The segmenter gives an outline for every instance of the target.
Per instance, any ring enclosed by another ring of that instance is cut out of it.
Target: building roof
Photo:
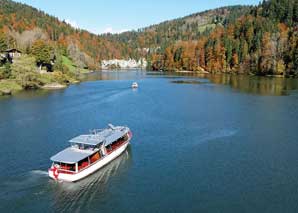
[[[79,162],[79,161],[84,159],[93,154],[96,151],[88,150],[81,150],[77,148],[71,147],[69,147],[51,157],[51,161],[65,163],[69,164],[73,164]]]
[[[8,49],[3,52],[14,52],[14,51],[19,53],[23,53],[19,50],[14,48],[10,48],[12,49]]]

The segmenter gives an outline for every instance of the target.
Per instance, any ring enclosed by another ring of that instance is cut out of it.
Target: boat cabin
[[[128,131],[122,127],[120,128],[110,125],[109,128],[101,130],[93,130],[91,134],[78,136],[70,140],[71,146],[51,157],[51,161],[53,161],[53,166],[57,167],[60,173],[64,173],[68,174],[77,173],[94,164],[101,159],[108,155],[114,151],[126,142],[129,138]]]

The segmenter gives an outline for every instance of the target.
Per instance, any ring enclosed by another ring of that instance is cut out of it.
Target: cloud
[[[108,28],[104,29],[103,33],[113,33],[113,28],[111,27],[106,27]]]
[[[115,34],[126,32],[131,30],[128,29],[125,29],[115,30],[112,26],[108,25],[107,24],[106,28],[100,29],[99,28],[87,29],[88,31],[97,35],[106,34],[108,33]],[[65,20],[65,22],[76,28],[80,28],[76,22],[75,21]]]
[[[79,28],[79,26],[77,22],[69,19],[66,19],[65,22],[73,27],[77,29]]]
[[[122,33],[130,30],[126,29],[116,30],[112,28],[114,27],[109,26],[107,27],[101,32],[98,33],[100,34],[104,34],[109,33],[113,34]]]
[[[118,32],[121,33],[126,32],[131,30],[128,29],[123,29]]]

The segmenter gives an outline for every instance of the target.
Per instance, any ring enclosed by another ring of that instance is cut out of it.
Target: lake
[[[202,76],[155,73],[147,73],[140,71],[94,73],[85,77],[86,81],[63,90],[44,92],[46,91],[21,92],[12,97],[1,97],[0,102],[0,172],[0,212],[143,212],[298,212],[298,80],[290,79],[222,75]],[[101,170],[81,181],[74,183],[56,182],[48,178],[47,170],[51,163],[49,157],[68,146],[69,139],[92,129],[105,127],[109,123],[129,126],[133,133],[133,138],[127,151]],[[139,88],[133,91],[130,87],[133,81],[139,82]]]

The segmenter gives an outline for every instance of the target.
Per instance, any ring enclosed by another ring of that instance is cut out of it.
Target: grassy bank
[[[56,89],[65,88],[67,85],[79,82],[78,78],[80,74],[91,72],[87,69],[83,69],[77,68],[71,60],[65,56],[62,55],[61,66],[56,68],[53,72],[39,71],[35,64],[35,60],[32,56],[25,55],[13,61],[14,63],[6,65],[6,67],[2,66],[0,71],[0,95],[10,95],[16,92],[21,90],[34,89]]]
[[[75,73],[86,73],[91,72],[87,69],[78,68],[68,57],[64,56],[62,56],[62,61],[63,65],[64,65],[68,68],[70,72]]]
[[[9,92],[14,93],[23,89],[15,80],[11,80],[9,79],[7,80],[0,80],[0,95],[5,95],[2,93],[8,92],[6,91],[11,91]]]

